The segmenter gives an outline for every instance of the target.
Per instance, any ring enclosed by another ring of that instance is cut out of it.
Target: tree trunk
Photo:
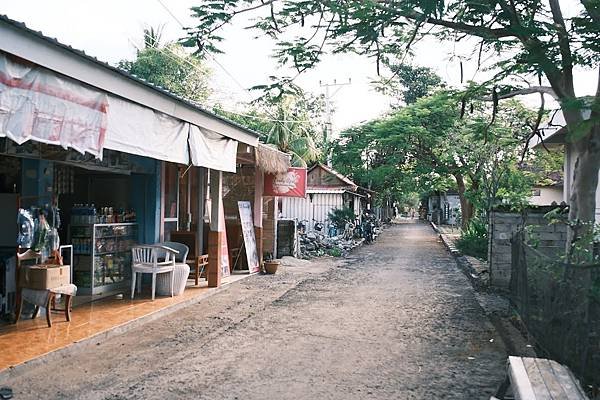
[[[457,187],[461,208],[461,219],[462,217],[461,225],[461,229],[466,230],[467,229],[471,220],[473,216],[473,206],[471,202],[465,197],[466,187],[463,175],[459,173],[453,174],[455,178],[457,183]]]
[[[596,193],[598,186],[600,163],[600,123],[597,123],[592,126],[590,133],[584,138],[574,143],[573,147],[577,153],[577,157],[573,173],[573,177],[570,200],[569,220],[578,223],[578,228],[575,230],[569,230],[567,249],[571,248],[571,244],[589,232],[592,228],[595,220],[596,204]]]

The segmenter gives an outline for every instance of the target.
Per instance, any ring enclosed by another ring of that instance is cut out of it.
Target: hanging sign
[[[252,209],[250,201],[238,201],[238,205],[243,236],[244,240],[245,250],[249,271],[251,273],[259,272],[260,268],[258,256],[252,214]]]
[[[222,278],[230,276],[229,255],[228,251],[227,238],[225,226],[225,222],[224,209],[222,202],[220,205],[219,212],[220,225],[224,230],[217,232],[221,237],[221,246],[220,250],[221,260],[221,276]]]
[[[263,195],[268,196],[293,197],[306,197],[306,192],[307,172],[306,168],[289,167],[286,173],[275,175],[265,174],[264,183],[264,191]]]

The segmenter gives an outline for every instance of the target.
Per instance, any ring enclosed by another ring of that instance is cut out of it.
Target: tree
[[[209,84],[210,71],[198,57],[189,54],[181,44],[173,43],[161,44],[162,28],[158,28],[148,28],[144,30],[144,48],[137,51],[136,59],[132,61],[123,60],[118,63],[118,67],[136,76],[172,92],[188,100],[202,104],[209,96],[211,92]]]
[[[384,78],[377,82],[376,87],[381,92],[391,95],[400,100],[406,105],[415,103],[420,98],[431,94],[442,86],[442,79],[431,69],[426,67],[416,66],[386,62],[386,64],[392,73],[392,78]]]
[[[215,111],[261,134],[261,140],[265,143],[275,145],[279,150],[292,155],[292,164],[296,166],[306,166],[317,161],[325,154],[326,146],[323,126],[316,122],[321,120],[324,112],[324,100],[322,96],[316,97],[304,91],[296,85],[290,83],[282,89],[278,86],[270,88],[259,86],[252,89],[266,90],[266,94],[257,99],[249,105],[249,110],[242,114],[227,112],[219,107],[215,108]]]
[[[461,203],[463,228],[466,229],[477,210],[486,212],[499,203],[509,202],[516,207],[523,206],[527,201],[531,186],[524,173],[516,168],[524,146],[524,139],[529,133],[528,121],[535,118],[535,113],[529,111],[516,101],[511,101],[496,111],[496,122],[492,126],[487,119],[493,110],[480,101],[467,113],[461,115],[461,95],[447,90],[423,98],[382,118],[354,128],[342,134],[342,140],[336,148],[333,157],[334,164],[340,171],[353,177],[358,183],[386,193],[395,189],[396,199],[405,193],[443,191],[453,188],[457,189]]]
[[[484,53],[493,53],[499,58],[493,84],[500,85],[512,76],[539,80],[539,85],[519,88],[503,85],[493,89],[491,99],[495,102],[505,98],[534,93],[553,96],[559,103],[565,117],[569,135],[580,155],[575,167],[570,205],[570,220],[588,222],[595,220],[595,200],[600,164],[600,78],[595,96],[588,105],[576,96],[573,81],[573,70],[576,66],[597,68],[600,60],[600,6],[597,0],[580,0],[578,14],[567,18],[563,14],[559,0],[526,0],[517,2],[510,0],[350,0],[342,2],[335,0],[266,1],[262,0],[211,0],[192,10],[199,24],[189,31],[190,37],[185,44],[197,46],[199,51],[218,51],[219,29],[240,13],[265,11],[252,26],[279,41],[275,53],[281,63],[293,67],[300,73],[314,66],[327,51],[340,52],[357,52],[374,58],[378,68],[387,55],[396,56],[408,51],[414,42],[427,35],[459,42],[468,37],[478,42],[474,57],[479,63]],[[290,40],[286,32],[303,28],[309,32]],[[590,119],[584,119],[584,107],[591,109]],[[542,77],[547,81],[549,85],[542,85]]]

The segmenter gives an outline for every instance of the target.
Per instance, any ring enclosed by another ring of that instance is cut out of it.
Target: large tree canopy
[[[124,60],[119,62],[118,66],[123,69],[158,86],[162,87],[184,98],[195,102],[202,103],[207,99],[211,92],[209,84],[210,71],[199,58],[186,52],[182,45],[175,43],[161,44],[161,29],[148,28],[144,30],[144,48],[138,50],[134,61]]]
[[[467,226],[476,209],[485,211],[502,202],[521,208],[527,201],[533,180],[528,178],[518,167],[523,151],[525,139],[530,133],[529,124],[537,116],[514,100],[504,105],[497,113],[495,124],[488,124],[492,108],[481,102],[474,104],[473,109],[461,115],[461,94],[446,90],[423,98],[384,117],[353,128],[344,133],[333,154],[334,166],[342,172],[352,176],[359,183],[395,197],[408,192],[430,192],[440,190],[457,189],[460,197],[463,214],[463,227]]]
[[[192,9],[198,21],[197,26],[190,29],[186,44],[196,46],[199,51],[217,51],[221,38],[219,29],[239,14],[250,13],[257,17],[253,26],[277,40],[276,56],[282,64],[293,67],[299,73],[313,67],[326,52],[354,52],[375,58],[377,66],[406,52],[415,41],[427,35],[432,35],[440,39],[460,41],[470,37],[479,43],[473,59],[480,61],[483,54],[492,53],[496,58],[494,85],[490,98],[494,101],[520,94],[538,93],[551,95],[558,101],[565,117],[570,137],[579,155],[574,173],[572,196],[570,200],[570,216],[572,220],[593,221],[595,211],[595,200],[600,162],[600,81],[595,96],[591,102],[585,103],[575,95],[573,72],[575,66],[597,68],[600,61],[600,3],[596,0],[572,1],[577,8],[575,15],[565,15],[558,0],[526,0],[517,2],[510,0],[318,0],[279,1],[275,0],[210,0]],[[506,79],[515,75],[530,80],[539,80],[539,85],[514,88]],[[590,119],[585,118],[586,113],[582,108],[592,109]]]

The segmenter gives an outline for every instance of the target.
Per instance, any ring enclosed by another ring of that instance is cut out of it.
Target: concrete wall
[[[537,249],[549,255],[564,251],[566,240],[566,225],[562,224],[549,225],[544,216],[549,210],[529,210],[522,214],[494,211],[490,214],[490,223],[488,233],[488,260],[491,285],[500,288],[509,288],[511,273],[511,241],[512,235],[524,226],[533,226],[530,236],[538,242]]]

